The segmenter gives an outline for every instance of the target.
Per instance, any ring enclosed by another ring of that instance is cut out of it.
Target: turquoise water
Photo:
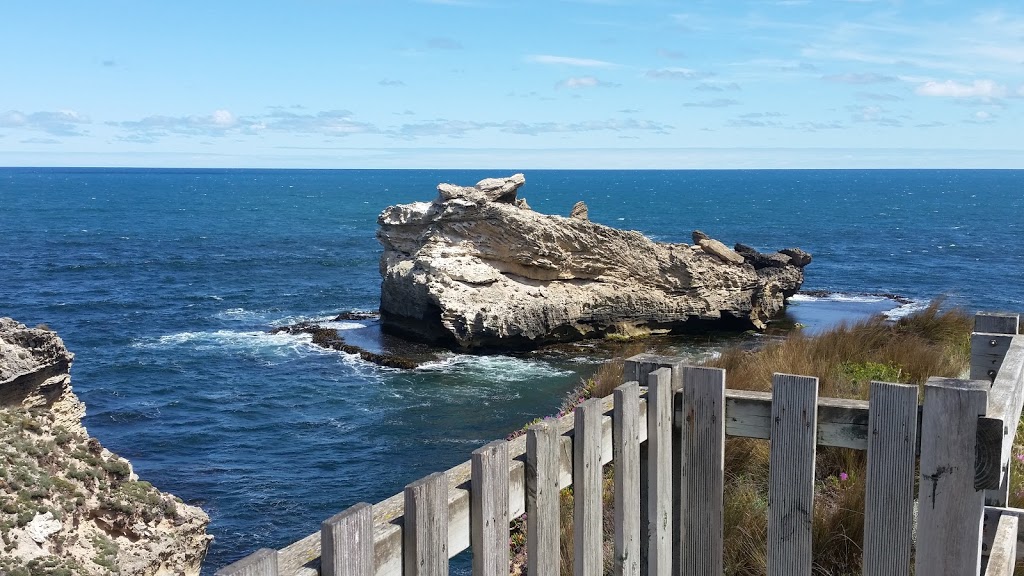
[[[377,214],[389,204],[432,199],[438,181],[466,184],[515,171],[329,171],[0,169],[0,313],[31,325],[44,322],[59,332],[77,358],[72,372],[75,389],[88,406],[87,428],[111,449],[131,459],[141,476],[210,512],[213,541],[207,573],[262,546],[279,547],[316,530],[321,520],[358,501],[376,502],[401,490],[405,483],[467,459],[471,450],[557,408],[564,393],[595,368],[599,353],[528,358],[448,355],[418,370],[404,372],[371,366],[352,356],[313,348],[305,337],[266,334],[271,327],[308,319],[326,319],[344,310],[375,310],[379,297]],[[839,317],[890,309],[897,305],[861,293],[896,293],[912,301],[891,314],[902,314],[939,295],[974,311],[1023,309],[1024,248],[1019,240],[1024,202],[1024,171],[956,171],[528,171],[520,194],[538,211],[566,215],[577,200],[586,200],[592,221],[642,231],[660,240],[688,242],[695,227],[729,244],[741,242],[766,250],[798,245],[814,254],[804,288],[836,293],[829,297],[799,296],[791,309],[814,329]],[[357,330],[367,323],[345,322],[338,328]]]

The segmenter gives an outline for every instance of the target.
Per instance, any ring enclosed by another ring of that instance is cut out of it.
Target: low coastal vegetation
[[[929,376],[964,377],[969,366],[972,317],[960,309],[944,309],[938,301],[923,310],[892,323],[881,316],[854,323],[841,324],[824,333],[808,336],[797,330],[784,339],[772,340],[760,347],[730,346],[703,365],[726,369],[728,388],[768,391],[775,372],[818,376],[820,396],[867,400],[871,380],[923,385]],[[865,451],[819,446],[817,453],[813,534],[813,563],[815,575],[850,576],[861,572],[866,466]],[[725,539],[725,574],[736,576],[753,576],[767,573],[767,534],[769,443],[763,440],[729,437],[726,442],[724,535]],[[585,398],[608,396],[622,380],[623,358],[643,350],[635,342],[619,357],[605,364],[564,402],[561,413],[567,413]],[[562,574],[572,574],[572,488],[562,492]],[[605,518],[605,573],[611,573],[613,521],[610,464],[606,471]],[[1018,432],[1010,506],[1024,505],[1024,447]],[[518,522],[513,529],[513,573],[522,573],[525,537]]]
[[[0,571],[11,576],[119,573],[114,561],[119,547],[111,535],[124,535],[137,539],[136,531],[163,522],[176,523],[180,501],[153,488],[149,483],[138,480],[127,461],[102,448],[97,441],[84,435],[81,430],[71,430],[55,422],[52,414],[46,409],[0,409],[0,535],[4,552],[0,556]],[[18,543],[15,533],[46,534],[49,552],[22,564],[15,554]],[[84,537],[65,531],[61,527],[92,523],[99,527]]]

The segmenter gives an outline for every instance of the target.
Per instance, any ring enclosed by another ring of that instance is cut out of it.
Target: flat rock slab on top
[[[441,183],[435,200],[388,207],[379,215],[377,236],[384,248],[379,267],[383,278],[380,309],[383,329],[417,340],[443,344],[457,349],[519,349],[616,333],[631,335],[684,329],[704,321],[719,321],[761,329],[785,307],[785,299],[799,290],[810,255],[797,248],[767,255],[740,244],[737,251],[695,230],[695,245],[654,242],[638,232],[614,229],[579,217],[570,218],[533,212],[517,194],[525,179],[521,173],[510,177],[485,179],[472,188]]]

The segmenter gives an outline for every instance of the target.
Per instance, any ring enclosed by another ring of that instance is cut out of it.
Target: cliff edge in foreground
[[[197,574],[212,537],[205,533],[210,518],[201,510],[138,479],[128,461],[106,450],[80,423],[86,408],[71,389],[69,372],[73,357],[57,335],[45,329],[31,329],[8,318],[0,318],[0,537],[0,575],[21,576],[80,574],[135,576]]]
[[[760,329],[784,309],[785,299],[799,290],[810,255],[796,248],[764,255],[742,244],[734,250],[696,230],[693,245],[654,242],[636,231],[625,231],[590,222],[586,205],[578,202],[569,218],[537,213],[516,192],[526,181],[522,173],[506,178],[487,179],[470,188],[441,183],[434,201],[390,206],[378,217],[378,239],[384,248],[380,264],[382,279],[380,313],[384,330],[418,340],[433,342],[460,349],[522,348],[612,334],[632,335],[686,329],[701,321],[723,321]]]

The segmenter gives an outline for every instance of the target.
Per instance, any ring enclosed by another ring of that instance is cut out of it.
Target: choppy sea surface
[[[599,364],[600,353],[556,354],[530,357],[445,355],[413,372],[381,368],[348,354],[317,349],[306,336],[267,333],[269,329],[302,320],[328,320],[343,310],[376,310],[379,299],[377,216],[387,205],[433,199],[438,182],[468,184],[515,170],[465,171],[0,169],[0,313],[30,325],[47,323],[77,356],[72,370],[74,388],[89,407],[85,424],[106,446],[131,460],[140,476],[208,511],[214,537],[204,574],[262,547],[281,547],[316,530],[323,519],[359,501],[376,502],[400,491],[407,482],[466,460],[472,450],[558,408],[564,395]],[[836,321],[884,311],[898,317],[939,296],[971,310],[1024,310],[1023,171],[906,170],[818,170],[814,171],[527,171],[521,194],[536,211],[567,215],[576,200],[586,201],[592,221],[643,232],[658,240],[688,243],[695,228],[729,244],[741,241],[764,251],[797,245],[815,255],[803,287],[817,295],[797,295],[789,311],[812,331]],[[334,323],[343,332],[373,330],[372,320]],[[679,347],[681,353],[706,354],[710,344]],[[906,299],[902,304],[870,294],[894,294]]]

